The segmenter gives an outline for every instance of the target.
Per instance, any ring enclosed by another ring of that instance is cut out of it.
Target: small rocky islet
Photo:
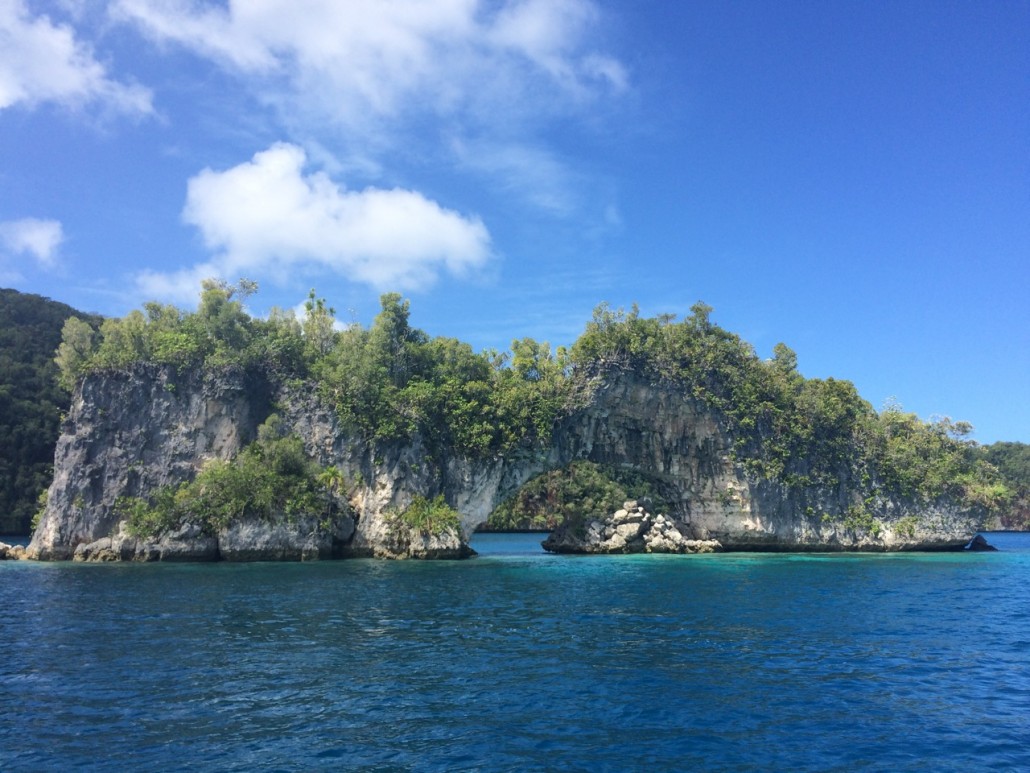
[[[675,519],[651,512],[653,505],[650,499],[625,501],[620,509],[610,515],[575,524],[564,523],[541,543],[545,550],[557,553],[714,553],[723,551],[721,543],[713,539],[696,539],[685,537]]]

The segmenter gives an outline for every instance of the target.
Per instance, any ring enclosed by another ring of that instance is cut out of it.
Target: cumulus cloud
[[[306,155],[300,147],[280,142],[242,164],[224,171],[204,170],[190,180],[182,219],[197,228],[213,256],[210,262],[171,274],[148,272],[139,276],[140,287],[154,296],[179,298],[194,295],[200,279],[206,276],[268,278],[281,281],[300,272],[332,271],[349,279],[383,289],[409,290],[430,285],[443,270],[461,276],[482,267],[491,257],[490,235],[479,218],[463,216],[411,190],[367,188],[356,192],[345,189],[323,172],[305,173]]]
[[[500,3],[483,0],[352,0],[306,0],[301,11],[292,0],[230,0],[227,4],[201,6],[192,0],[116,0],[111,10],[115,18],[132,23],[156,39],[178,43],[245,76],[254,77],[266,93],[288,83],[287,95],[350,129],[372,129],[386,119],[426,112],[478,125],[502,123],[563,110],[586,99],[626,88],[627,77],[622,64],[591,46],[599,15],[592,0],[508,0]]]
[[[0,110],[20,103],[32,107],[45,102],[54,102],[70,106],[97,103],[120,112],[143,114],[152,112],[150,92],[141,86],[117,82],[109,76],[105,67],[95,57],[89,45],[77,39],[71,27],[53,23],[47,16],[32,17],[23,0],[0,0]]]
[[[10,256],[28,256],[45,269],[56,268],[58,250],[64,238],[61,222],[55,220],[30,218],[0,222],[0,246],[3,252]]]

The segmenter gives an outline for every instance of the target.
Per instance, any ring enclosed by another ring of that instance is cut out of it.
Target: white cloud
[[[54,102],[69,106],[96,103],[121,112],[145,114],[152,112],[150,92],[140,86],[121,83],[110,78],[104,66],[94,56],[90,46],[76,38],[74,31],[68,26],[56,25],[46,16],[32,17],[23,0],[0,0],[0,110],[20,103],[32,107],[44,102]]]
[[[352,130],[363,129],[369,137],[387,120],[427,113],[481,126],[509,124],[514,116],[525,120],[566,111],[573,103],[625,88],[627,80],[622,64],[590,46],[600,16],[592,0],[509,0],[499,3],[482,0],[307,0],[300,9],[293,0],[231,0],[225,5],[200,6],[192,0],[116,0],[111,10],[115,18],[137,25],[156,39],[175,42],[253,79],[258,90],[319,113]]]
[[[225,171],[204,170],[189,181],[183,220],[197,227],[214,257],[206,264],[170,274],[147,272],[138,277],[142,289],[155,296],[181,299],[195,295],[199,280],[205,276],[271,278],[280,282],[301,272],[333,271],[349,279],[383,289],[409,290],[431,284],[442,270],[461,276],[484,266],[491,257],[490,235],[481,221],[444,208],[416,192],[400,189],[345,190],[322,172],[305,173],[306,156],[300,147],[280,142],[244,163]]]
[[[64,238],[62,226],[59,221],[30,218],[0,222],[0,249],[11,256],[30,256],[44,269],[52,269],[56,267],[58,250]]]

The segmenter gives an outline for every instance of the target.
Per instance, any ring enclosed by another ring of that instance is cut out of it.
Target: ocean
[[[296,564],[97,565],[0,562],[0,770],[211,770],[623,771],[628,770],[954,771],[1030,769],[1030,535],[993,533],[999,553],[846,555],[751,554],[581,557],[547,555],[538,547],[543,535],[476,535],[477,558],[462,562],[388,562],[368,560]]]

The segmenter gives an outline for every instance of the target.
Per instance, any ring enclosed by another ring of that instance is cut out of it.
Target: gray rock
[[[338,519],[331,527],[323,528],[316,517],[310,516],[292,519],[280,518],[273,522],[249,520],[235,523],[219,532],[217,546],[221,559],[229,561],[292,561],[330,559],[336,557],[340,550],[340,546],[352,536],[354,529],[353,521],[349,518]]]
[[[193,562],[214,561],[219,559],[217,540],[213,537],[201,534],[198,527],[187,527],[151,540],[138,539],[122,529],[113,537],[105,537],[90,543],[82,543],[75,548],[72,560],[90,562],[133,561],[140,562]]]
[[[636,505],[633,510],[638,519],[627,523],[625,507],[603,520],[593,519],[585,530],[566,524],[553,532],[542,544],[546,550],[559,553],[686,553],[717,552],[723,549],[717,540],[688,540],[683,537],[674,520],[663,514],[653,516]]]

